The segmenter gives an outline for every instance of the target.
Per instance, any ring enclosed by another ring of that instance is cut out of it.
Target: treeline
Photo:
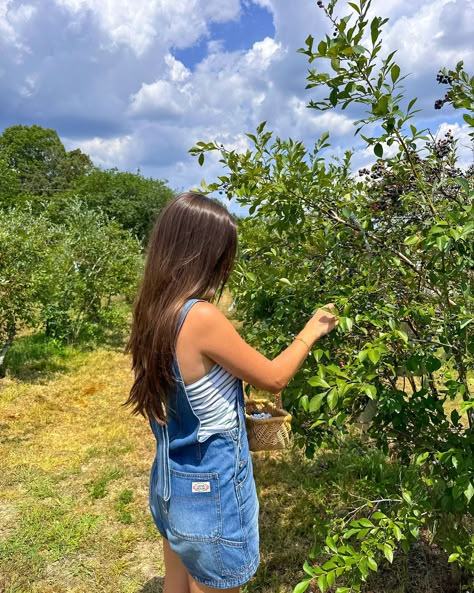
[[[56,130],[18,125],[5,129],[0,138],[0,376],[4,374],[5,357],[19,330],[27,328],[44,331],[48,336],[67,341],[75,341],[92,334],[107,323],[117,324],[123,321],[112,306],[115,297],[121,295],[130,300],[133,296],[141,270],[143,248],[157,214],[175,193],[161,180],[146,178],[139,173],[120,172],[116,169],[103,170],[95,166],[89,156],[78,149],[67,152]]]

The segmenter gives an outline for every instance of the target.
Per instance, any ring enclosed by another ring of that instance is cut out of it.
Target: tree
[[[361,136],[374,152],[375,165],[354,177],[351,170],[351,152],[332,163],[322,156],[329,146],[327,132],[310,151],[299,140],[274,138],[263,122],[249,137],[255,147],[242,154],[213,142],[200,142],[190,150],[202,163],[207,151],[217,151],[227,172],[207,187],[207,191],[221,191],[250,207],[258,232],[249,220],[242,227],[242,258],[236,268],[231,286],[247,337],[271,356],[276,355],[319,304],[335,301],[340,319],[338,329],[317,346],[285,393],[285,403],[294,415],[296,436],[308,455],[328,443],[336,447],[341,434],[348,433],[369,400],[376,400],[376,415],[369,431],[373,443],[386,453],[395,451],[401,464],[413,469],[381,496],[351,510],[345,519],[331,518],[325,544],[311,555],[326,559],[319,565],[305,564],[308,578],[298,586],[299,593],[307,589],[314,578],[322,592],[337,582],[341,591],[357,591],[382,559],[392,562],[395,552],[405,552],[424,530],[450,554],[450,561],[474,569],[474,538],[469,528],[474,508],[474,463],[473,400],[469,372],[474,366],[474,241],[474,209],[473,170],[463,171],[456,164],[456,144],[450,135],[438,140],[412,124],[417,99],[405,100],[402,84],[403,76],[393,54],[382,57],[381,29],[388,19],[367,17],[371,0],[351,2],[352,13],[341,18],[335,16],[336,0],[322,7],[335,33],[317,42],[309,35],[303,52],[312,64],[307,87],[323,89],[328,95],[308,105],[316,109],[345,108],[352,102],[366,107],[366,113],[357,124],[357,134],[371,123],[372,136]],[[472,112],[473,80],[459,66],[446,74],[453,80],[447,96],[452,105]],[[384,146],[396,146],[395,157],[386,156]],[[313,67],[328,66],[330,73]]]
[[[8,168],[18,177],[21,193],[36,196],[49,196],[56,191],[68,188],[74,180],[88,172],[92,166],[90,158],[78,149],[67,152],[56,131],[34,125],[30,127],[21,125],[16,125],[5,129],[0,138],[0,158],[6,162]]]
[[[60,240],[51,245],[43,260],[46,268],[51,271],[47,283],[43,287],[38,299],[40,306],[40,318],[48,335],[73,341],[77,339],[83,330],[100,326],[107,318],[111,311],[112,298],[121,295],[129,298],[135,293],[142,266],[142,260],[140,244],[129,232],[121,228],[116,222],[108,220],[106,216],[88,208],[80,201],[76,200],[68,204],[64,223],[59,226],[61,233]]]
[[[23,327],[33,327],[39,323],[39,311],[38,302],[44,288],[45,280],[49,275],[44,263],[47,247],[54,239],[55,230],[45,217],[32,217],[30,212],[11,210],[2,214],[0,218],[0,377],[4,376],[4,363],[5,357],[19,329]]]
[[[124,228],[130,231],[144,243],[147,239],[158,213],[170,199],[174,196],[174,192],[161,180],[144,177],[139,173],[120,172],[116,169],[103,170],[95,169],[87,175],[78,178],[69,195],[76,195],[87,204],[89,208],[99,209],[111,218],[115,220]]]

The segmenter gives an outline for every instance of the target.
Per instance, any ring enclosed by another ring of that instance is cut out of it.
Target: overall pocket
[[[170,468],[171,486],[171,497],[169,502],[168,519],[171,531],[176,535],[190,541],[213,541],[221,535],[222,529],[221,509],[218,473],[207,473],[181,472]]]

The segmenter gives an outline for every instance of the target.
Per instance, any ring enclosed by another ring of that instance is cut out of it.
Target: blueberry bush
[[[358,426],[366,429],[371,443],[407,469],[396,483],[373,484],[370,497],[355,500],[346,515],[328,518],[325,541],[311,550],[304,567],[307,577],[294,588],[300,593],[317,584],[319,590],[362,591],[371,572],[409,551],[411,546],[422,539],[445,550],[453,566],[472,573],[474,566],[474,404],[473,391],[474,334],[474,169],[458,167],[456,142],[450,132],[440,138],[414,125],[418,99],[405,97],[404,77],[394,52],[385,56],[381,36],[387,18],[368,17],[371,0],[350,1],[350,14],[337,16],[337,1],[317,2],[332,31],[318,42],[310,35],[300,51],[311,64],[306,87],[318,96],[307,105],[314,110],[343,109],[354,103],[362,114],[355,131],[374,152],[374,165],[354,172],[350,150],[341,158],[329,158],[329,133],[323,134],[310,149],[299,140],[276,138],[263,122],[253,134],[247,134],[253,148],[241,153],[214,142],[199,142],[190,150],[202,164],[208,151],[217,151],[225,172],[203,190],[220,192],[248,207],[251,215],[240,223],[241,253],[231,284],[246,338],[272,358],[286,346],[318,306],[334,301],[341,321],[335,331],[315,344],[313,351],[284,393],[284,403],[294,416],[295,439],[311,457],[320,446],[334,447]],[[436,102],[435,109],[448,105],[460,111],[467,125],[473,127],[474,81],[459,64],[452,70],[440,69],[436,82],[447,88],[444,98]]]
[[[107,324],[119,324],[125,320],[114,317],[113,298],[119,295],[131,298],[137,285],[143,261],[140,242],[128,232],[102,214],[87,208],[79,201],[71,201],[64,210],[64,220],[61,224],[52,222],[45,214],[34,215],[27,206],[5,210],[0,218],[0,377],[5,373],[4,364],[7,353],[18,333],[25,330],[42,330],[49,337],[65,341],[76,341],[81,337],[91,337],[95,330]]]

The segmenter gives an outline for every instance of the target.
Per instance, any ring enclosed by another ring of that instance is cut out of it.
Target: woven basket
[[[246,425],[250,451],[280,450],[287,448],[290,442],[291,426],[291,416],[288,412],[281,408],[281,393],[276,404],[266,399],[247,399],[245,403],[245,409]],[[255,418],[250,415],[254,411],[270,413],[273,418],[263,419]]]

